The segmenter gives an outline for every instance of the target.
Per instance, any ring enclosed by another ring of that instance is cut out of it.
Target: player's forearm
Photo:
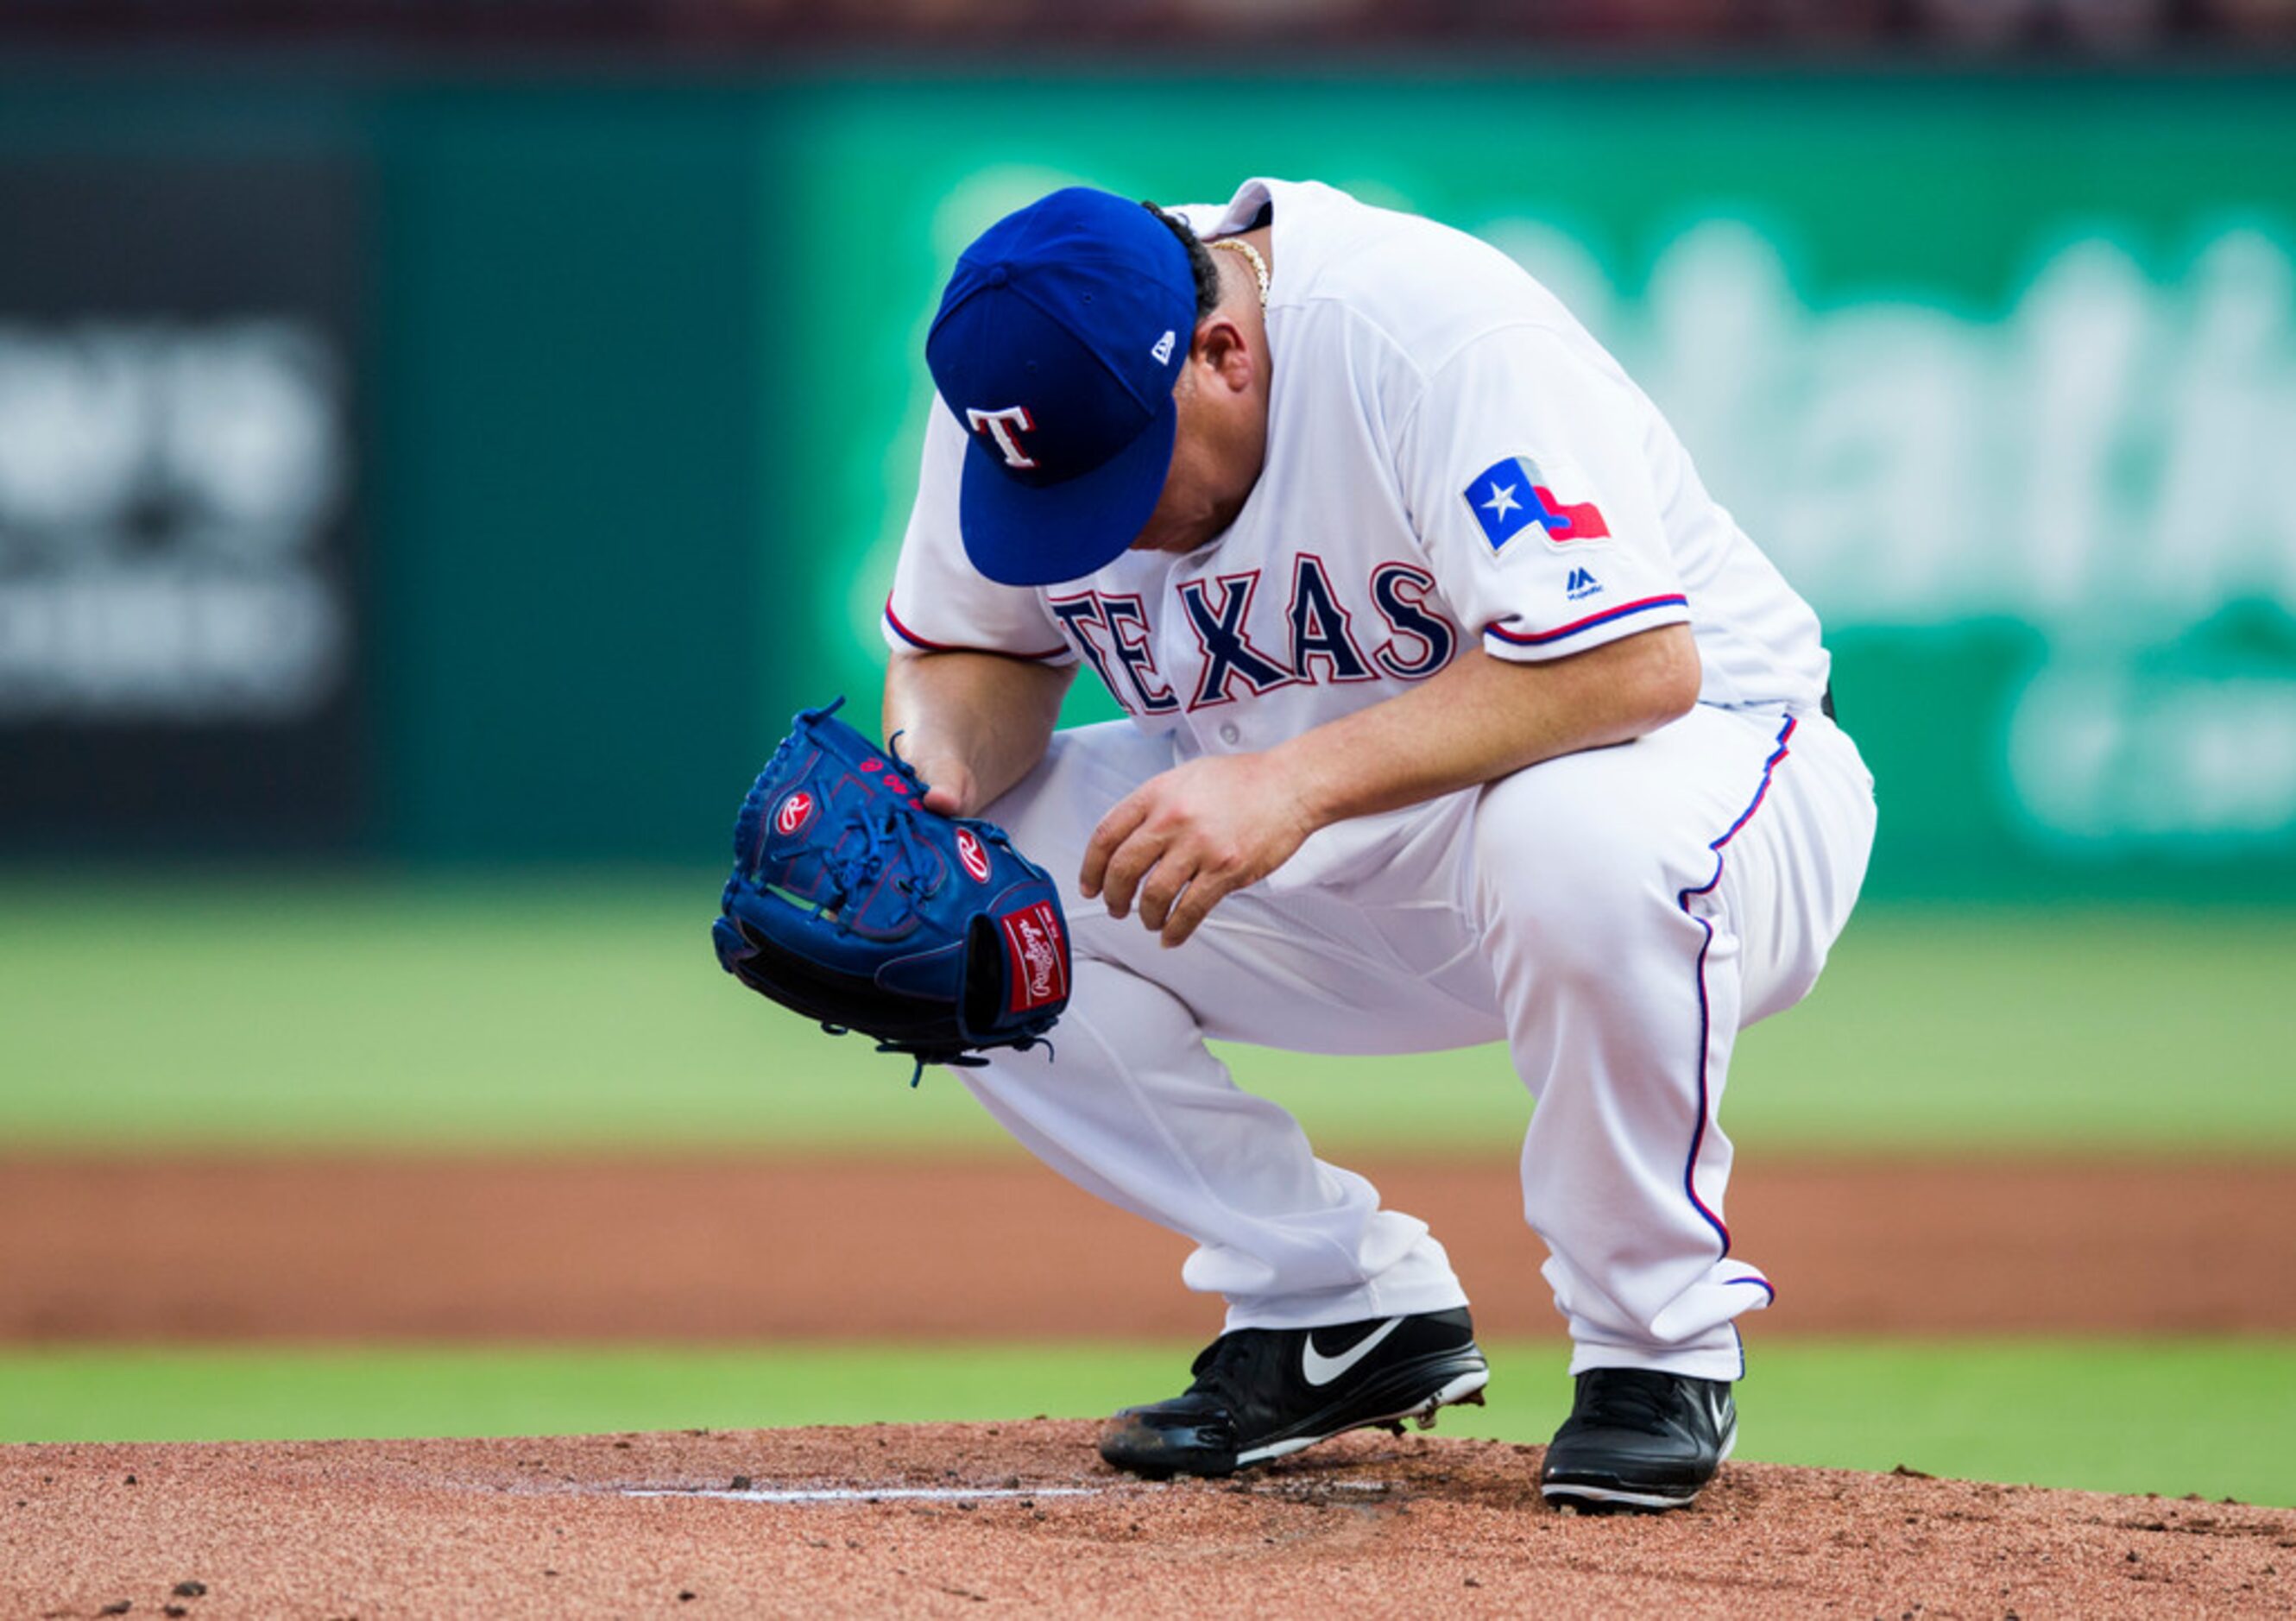
[[[901,733],[899,751],[937,791],[928,804],[955,815],[974,815],[1024,776],[1042,758],[1075,670],[981,652],[896,652],[887,668],[884,715],[887,733]]]
[[[1701,668],[1692,631],[1677,625],[1644,633],[1568,658],[1532,664],[1514,663],[1472,651],[1410,691],[1309,731],[1269,751],[1299,789],[1314,826],[1390,810],[1473,786],[1562,755],[1630,741],[1681,716],[1696,702]]]

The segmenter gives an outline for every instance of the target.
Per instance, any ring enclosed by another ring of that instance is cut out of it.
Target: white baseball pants
[[[1319,1160],[1290,1113],[1239,1088],[1203,1042],[1209,1036],[1318,1053],[1410,1053],[1503,1041],[1537,1102],[1521,1157],[1525,1216],[1552,1253],[1543,1271],[1575,1340],[1572,1371],[1621,1365],[1733,1379],[1743,1371],[1734,1318],[1771,1298],[1762,1273],[1733,1251],[1722,1211],[1732,1149],[1716,1118],[1736,1031],[1798,1001],[1815,981],[1864,879],[1875,821],[1871,779],[1849,738],[1824,717],[1699,708],[1636,743],[1565,757],[1410,810],[1324,830],[1273,877],[1222,902],[1186,945],[1167,951],[1135,916],[1119,921],[1074,892],[1084,847],[1100,817],[1136,785],[1177,762],[1175,744],[1120,722],[1056,734],[1045,762],[986,813],[1059,880],[1076,956],[1071,1004],[1054,1036],[1055,1054],[1001,1052],[964,1082],[1017,1140],[1081,1188],[1195,1240],[1184,1282],[1227,1299],[1227,1327],[1302,1327],[1458,1307],[1467,1296],[1424,1223],[1388,1209],[1364,1177]]]

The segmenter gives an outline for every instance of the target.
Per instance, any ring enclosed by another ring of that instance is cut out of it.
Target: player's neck
[[[1272,225],[1213,240],[1208,245],[1218,250],[1210,255],[1221,278],[1221,309],[1236,312],[1240,321],[1246,311],[1253,317],[1251,328],[1265,343],[1265,322],[1259,318],[1266,309],[1275,274]]]

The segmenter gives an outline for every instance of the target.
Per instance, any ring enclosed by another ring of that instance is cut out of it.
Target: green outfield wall
[[[98,399],[87,332],[240,332],[303,297],[339,353],[337,521],[297,542],[344,600],[334,708],[296,712],[334,767],[307,843],[354,854],[475,858],[713,858],[735,792],[795,703],[875,688],[877,629],[931,397],[918,350],[946,264],[990,218],[1054,185],[1081,180],[1166,201],[1218,198],[1249,173],[1321,178],[1482,233],[1557,288],[1669,413],[1713,488],[1825,617],[1842,710],[1881,780],[1877,893],[2296,897],[2296,83],[2284,77],[1433,74],[1276,80],[783,74],[700,78],[152,69],[135,77],[0,61],[0,204],[69,190],[152,186],[226,162],[299,217],[315,173],[345,193],[321,292],[246,277],[195,307],[151,308],[166,275],[76,307],[0,302],[0,758],[44,739],[140,749],[199,726],[242,745],[266,720],[104,710],[127,635],[85,629],[136,549],[106,529],[150,503],[104,486],[73,530],[5,438],[27,376]],[[78,848],[99,823],[59,788],[21,807],[0,787],[0,850]]]

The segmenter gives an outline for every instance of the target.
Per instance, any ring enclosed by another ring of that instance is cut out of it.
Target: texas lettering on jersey
[[[1292,560],[1289,597],[1280,621],[1253,610],[1265,588],[1264,570],[1255,569],[1183,583],[1175,593],[1183,624],[1160,627],[1140,595],[1090,589],[1046,598],[1066,636],[1123,708],[1136,716],[1199,711],[1296,685],[1423,679],[1449,663],[1458,646],[1458,630],[1434,603],[1436,582],[1429,569],[1411,562],[1382,561],[1346,594],[1321,556],[1300,553]],[[1189,660],[1187,669],[1159,668],[1158,649]]]

